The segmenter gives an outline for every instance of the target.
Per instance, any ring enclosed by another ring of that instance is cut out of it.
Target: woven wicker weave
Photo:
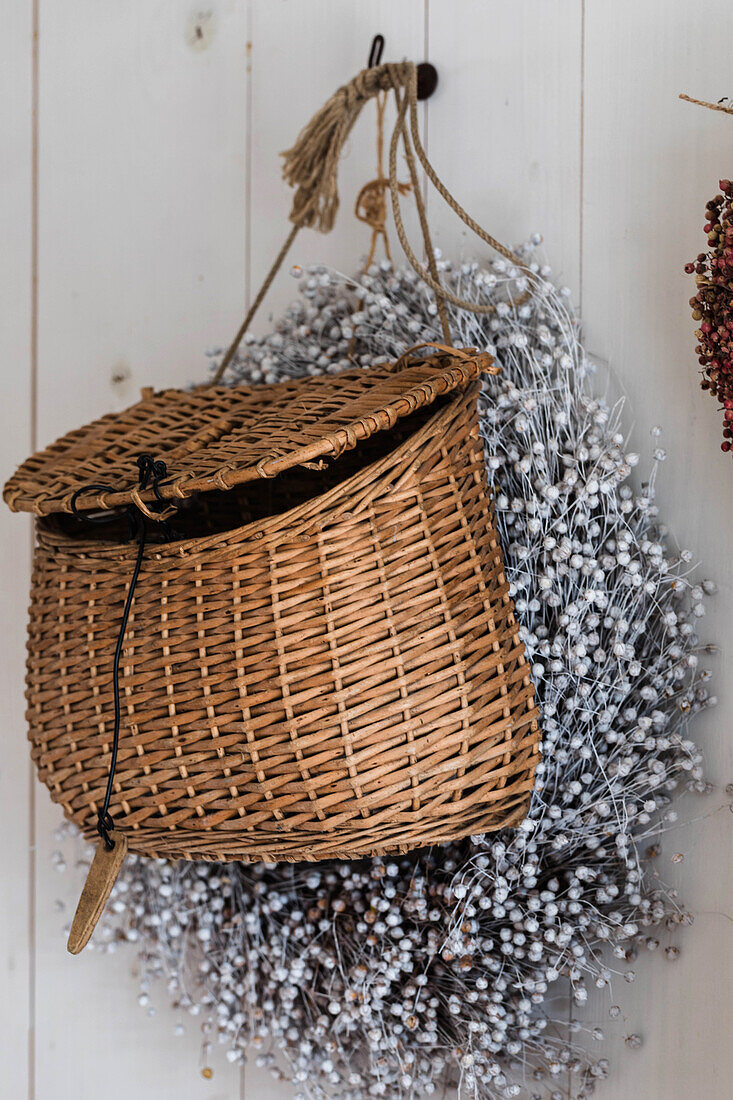
[[[175,541],[148,546],[138,582],[121,662],[122,727],[111,812],[133,851],[159,856],[213,859],[316,859],[398,851],[518,823],[526,812],[538,756],[537,715],[522,644],[518,636],[491,507],[476,416],[477,378],[488,357],[457,351],[412,363],[274,387],[162,394],[73,434],[28,461],[5,487],[9,504],[39,514],[30,617],[27,689],[32,755],[53,799],[91,835],[109,771],[112,716],[111,659],[136,547],[68,516],[72,492],[97,476],[120,490],[81,498],[83,507],[109,507],[135,499],[132,457],[148,445],[167,460],[170,474],[162,495],[187,500],[174,519]]]
[[[13,510],[33,511],[37,516],[71,510],[72,497],[82,484],[100,479],[122,487],[116,492],[84,493],[76,503],[80,510],[113,508],[130,503],[155,502],[152,489],[138,496],[135,459],[143,451],[151,451],[166,461],[169,476],[159,489],[165,499],[178,500],[215,489],[225,490],[250,481],[273,477],[294,466],[339,454],[469,381],[492,364],[491,356],[469,349],[339,374],[337,381],[328,376],[270,386],[205,388],[190,391],[168,390],[153,394],[121,414],[112,414],[67,435],[43,451],[29,458],[7,483],[2,496]]]

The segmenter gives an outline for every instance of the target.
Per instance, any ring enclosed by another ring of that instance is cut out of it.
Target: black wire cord
[[[143,560],[147,536],[146,516],[132,502],[126,509],[131,541],[136,538],[138,546],[137,555],[126,598],[115,647],[112,669],[114,720],[111,757],[105,795],[102,805],[98,812],[97,830],[109,852],[114,848],[115,843],[111,836],[115,821],[109,811],[118,756],[121,716],[119,680],[119,668],[128,621]],[[162,507],[171,506],[161,496],[159,486],[167,471],[165,462],[153,459],[150,454],[141,454],[137,460],[139,475],[139,488],[143,490],[151,486],[157,500]],[[113,522],[119,518],[119,513],[84,515],[77,510],[77,500],[81,495],[90,491],[114,491],[111,486],[100,484],[88,484],[77,490],[71,500],[71,509],[76,518],[85,523],[105,524]],[[164,521],[160,525],[165,539],[171,539],[170,529]]]

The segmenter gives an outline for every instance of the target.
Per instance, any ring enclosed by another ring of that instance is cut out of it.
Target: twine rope
[[[404,253],[410,264],[422,280],[435,291],[437,307],[445,344],[452,345],[452,337],[445,304],[445,292],[440,282],[436,259],[413,153],[404,127],[405,109],[407,102],[407,95],[402,95],[395,89],[398,114],[390,145],[389,168],[390,192],[396,231]],[[392,184],[396,182],[396,165],[398,141],[402,137],[405,156],[410,174],[429,270],[429,274],[425,271],[412,250],[407,237],[401,215],[398,188]]]
[[[522,260],[483,229],[461,206],[435,173],[420,142],[417,112],[417,68],[413,62],[403,61],[365,69],[336,91],[304,127],[292,148],[284,153],[283,177],[295,190],[290,217],[293,226],[246,316],[213,377],[211,385],[216,385],[222,378],[300,228],[307,227],[326,233],[332,229],[339,206],[338,183],[338,166],[344,145],[365,103],[381,93],[393,90],[397,103],[397,118],[390,145],[388,181],[397,235],[409,264],[435,295],[445,344],[452,344],[445,302],[479,315],[495,312],[495,305],[475,303],[461,298],[441,285],[417,174],[416,157],[434,187],[460,219],[484,242],[519,268],[529,273]],[[399,205],[401,186],[397,179],[397,150],[401,140],[411,177],[426,255],[427,269],[420,263],[408,241]],[[529,297],[526,291],[515,300],[519,303]]]
[[[698,105],[705,107],[712,110],[729,114],[733,114],[733,106],[727,106],[720,103],[714,103],[694,98],[686,94],[682,93],[679,95],[679,99]]]
[[[242,340],[259,308],[294,241],[300,228],[299,224],[293,224],[287,237],[275,259],[231,344],[227,350],[213,378],[211,385],[216,385],[222,377],[234,356]]]
[[[384,118],[387,101],[387,92],[379,92],[376,97],[377,125],[377,176],[362,187],[356,199],[354,211],[356,218],[370,227],[372,231],[370,249],[362,270],[366,273],[373,262],[378,241],[382,238],[386,258],[392,263],[392,256],[386,226],[387,212],[386,193],[389,188],[389,180],[384,174]],[[400,194],[407,194],[412,186],[408,183],[398,183]]]
[[[351,81],[339,88],[302,129],[292,148],[284,153],[283,178],[295,191],[290,217],[292,222],[326,233],[332,229],[339,206],[338,183],[338,166],[345,143],[364,105],[381,92],[387,92],[405,83],[407,66],[411,63],[387,64],[362,70]]]
[[[438,177],[424,150],[419,136],[417,86],[417,70],[413,63],[407,90],[407,95],[410,113],[410,136],[419,161],[428,178],[436,190],[465,225],[495,251],[528,274],[532,274],[520,257],[487,232],[467,212]],[[446,299],[455,305],[470,312],[484,314],[494,312],[495,306],[481,306],[453,295],[442,287],[440,289]],[[406,147],[408,143],[403,119],[403,129]],[[526,300],[529,292],[522,295],[518,302]]]

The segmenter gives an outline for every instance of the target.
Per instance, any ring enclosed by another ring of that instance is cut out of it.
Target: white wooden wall
[[[733,165],[733,119],[678,102],[679,90],[713,100],[730,93],[731,10],[726,0],[332,0],[128,0],[117,4],[86,0],[6,0],[3,9],[0,310],[3,393],[0,470],[3,479],[28,452],[82,422],[133,400],[141,386],[185,383],[201,375],[204,348],[227,340],[284,233],[289,197],[279,179],[277,155],[330,92],[364,64],[374,32],[386,35],[386,58],[430,57],[440,72],[440,88],[425,112],[429,152],[438,171],[477,219],[510,244],[542,230],[549,262],[583,308],[587,343],[629,395],[636,450],[649,451],[649,427],[662,422],[668,455],[659,497],[671,527],[721,585],[704,633],[722,644],[716,684],[722,705],[697,729],[706,746],[709,775],[721,788],[705,802],[685,805],[682,817],[706,816],[672,835],[665,847],[685,854],[684,863],[662,865],[697,915],[676,964],[652,955],[639,961],[637,985],[613,990],[625,1016],[615,1024],[607,1019],[608,997],[599,998],[586,1015],[605,1024],[614,1076],[597,1093],[606,1100],[727,1100],[733,1093],[733,876],[733,823],[722,788],[733,779],[733,570],[733,464],[719,452],[719,415],[697,387],[683,263],[700,249],[703,204]],[[28,523],[1,510],[0,573],[3,598],[0,925],[0,1039],[2,1095],[10,1100],[167,1100],[286,1098],[254,1068],[242,1075],[217,1057],[212,1081],[200,1078],[196,1026],[178,1040],[161,990],[153,1020],[137,1006],[129,958],[66,955],[55,901],[71,892],[50,866],[56,811],[32,780],[24,738],[22,683],[30,540]],[[373,173],[373,117],[369,112],[343,163],[343,206],[336,235],[302,236],[291,258],[302,264],[319,259],[352,270],[365,250],[367,231],[349,215],[355,189]],[[431,199],[437,242],[452,255],[483,254]],[[265,313],[279,310],[296,289],[286,273],[273,289]],[[633,1030],[646,1038],[641,1051],[626,1050],[623,1037]]]

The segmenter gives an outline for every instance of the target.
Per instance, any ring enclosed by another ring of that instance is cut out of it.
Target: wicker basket
[[[380,175],[377,192],[389,188],[397,233],[408,260],[433,291],[445,343],[429,354],[346,374],[259,388],[217,387],[147,394],[139,404],[71,433],[24,464],[4,489],[9,506],[38,516],[30,616],[27,688],[32,755],[52,797],[85,832],[102,837],[72,928],[70,951],[82,949],[100,913],[126,849],[168,858],[307,860],[396,852],[519,823],[527,809],[539,756],[537,710],[506,581],[478,433],[476,401],[481,371],[495,371],[489,354],[451,346],[447,304],[488,313],[494,304],[465,302],[441,286],[416,172],[416,158],[449,205],[479,237],[521,268],[522,262],[478,226],[439,182],[417,138],[417,77],[415,64],[404,62],[367,69],[330,97],[286,155],[285,176],[296,189],[288,237],[217,371],[220,379],[300,228],[330,229],[338,206],[336,170],[341,150],[365,101],[392,89],[398,106],[387,180]],[[395,152],[404,147],[428,262],[424,271],[404,235]],[[172,531],[145,548],[146,531],[173,510]],[[383,211],[375,211],[374,233],[384,232]]]
[[[526,812],[538,756],[537,713],[522,644],[518,637],[486,480],[476,412],[478,378],[492,360],[471,351],[444,352],[365,371],[268,387],[163,392],[65,437],[21,467],[4,490],[8,505],[39,516],[31,599],[27,691],[32,756],[53,798],[87,834],[93,834],[110,767],[112,696],[110,664],[136,553],[123,529],[95,528],[70,515],[74,493],[97,477],[120,488],[85,492],[76,501],[80,510],[117,509],[131,502],[148,512],[155,494],[135,489],[134,457],[148,447],[167,462],[168,474],[158,499],[178,501],[172,541],[148,546],[140,573],[120,665],[122,725],[110,812],[132,851],[171,858],[309,860],[399,851],[518,823]]]

